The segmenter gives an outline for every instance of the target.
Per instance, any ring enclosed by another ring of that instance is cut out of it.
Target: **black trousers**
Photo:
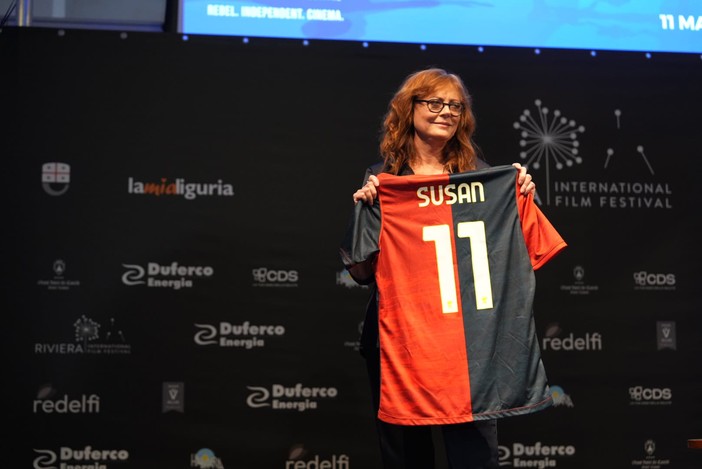
[[[377,418],[380,395],[380,351],[371,349],[364,352],[370,382],[377,432],[384,469],[434,469],[437,456],[434,443],[436,434],[432,435],[432,428],[440,430],[438,440],[443,440],[443,448],[437,448],[436,451],[445,451],[445,459],[449,469],[493,469],[499,467],[498,459],[497,420],[480,421],[467,423],[435,426],[411,426],[395,425],[384,422]]]

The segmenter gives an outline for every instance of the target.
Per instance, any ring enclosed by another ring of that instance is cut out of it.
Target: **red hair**
[[[464,109],[459,119],[458,127],[454,135],[446,144],[443,150],[446,168],[450,172],[462,172],[476,169],[476,149],[473,139],[476,124],[471,105],[471,98],[461,78],[438,68],[432,68],[413,73],[406,78],[390,102],[383,122],[380,152],[385,162],[386,171],[397,174],[415,158],[414,141],[413,108],[415,100],[427,96],[439,88],[450,84],[460,94]]]

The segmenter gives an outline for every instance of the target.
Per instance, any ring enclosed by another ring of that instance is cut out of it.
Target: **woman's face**
[[[429,143],[444,143],[451,139],[455,133],[461,116],[452,114],[460,114],[446,105],[438,112],[434,112],[430,111],[428,103],[419,101],[414,103],[413,122],[415,132],[417,137]],[[461,103],[461,96],[454,86],[448,84],[436,89],[431,93],[417,99],[428,100],[438,100],[444,103]]]

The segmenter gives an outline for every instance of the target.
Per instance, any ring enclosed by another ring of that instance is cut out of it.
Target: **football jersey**
[[[552,402],[535,330],[532,308],[535,289],[534,272],[567,245],[534,202],[533,197],[519,194],[516,168],[508,165],[464,173],[432,176],[379,174],[379,196],[376,205],[357,204],[349,262],[358,264],[377,255],[375,275],[378,291],[379,338],[381,358],[381,388],[378,418],[389,423],[407,425],[450,424],[530,413],[548,407]]]

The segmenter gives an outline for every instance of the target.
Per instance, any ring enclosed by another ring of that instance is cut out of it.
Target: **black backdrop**
[[[4,457],[16,467],[85,467],[378,468],[378,458],[364,367],[356,347],[368,291],[354,284],[343,271],[337,250],[364,168],[377,160],[378,128],[388,100],[406,74],[433,64],[462,75],[474,97],[478,126],[476,138],[489,164],[524,163],[536,179],[541,207],[570,246],[537,274],[536,319],[547,372],[558,405],[544,412],[500,421],[501,462],[504,467],[615,468],[700,468],[702,456],[686,449],[686,439],[701,436],[702,348],[698,190],[702,61],[695,55],[619,53],[515,49],[377,44],[269,40],[69,30],[4,29],[0,34],[2,72],[5,227],[4,388],[13,437]]]

